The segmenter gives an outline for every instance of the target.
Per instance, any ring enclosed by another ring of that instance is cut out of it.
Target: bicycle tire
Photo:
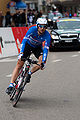
[[[10,100],[13,101],[15,93],[16,93],[16,88],[13,88],[12,93],[10,95]]]
[[[22,89],[18,89],[16,92],[16,94],[13,101],[13,107],[16,107],[17,104],[20,99],[21,95],[22,95],[23,89],[21,88]]]

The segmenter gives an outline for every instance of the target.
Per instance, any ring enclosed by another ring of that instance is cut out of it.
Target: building
[[[38,9],[38,0],[25,0],[26,5],[27,3],[27,8],[30,9]]]
[[[52,3],[54,3],[56,5],[60,12],[62,12],[66,11],[64,12],[68,11],[70,13],[74,14],[76,11],[77,13],[80,7],[80,0],[53,0]]]
[[[0,0],[0,11],[4,12],[3,13],[4,16],[6,14],[7,8],[6,6],[10,0]]]

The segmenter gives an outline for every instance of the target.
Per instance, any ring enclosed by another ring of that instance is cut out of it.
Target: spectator
[[[12,16],[11,16],[9,11],[8,11],[5,16],[5,27],[7,27],[11,26],[11,20]]]
[[[37,19],[41,17],[43,13],[41,9],[40,12],[38,10]]]
[[[20,15],[20,21],[19,26],[23,26],[21,27],[26,26],[26,19],[25,10],[21,10]]]
[[[65,12],[65,17],[69,17],[69,13],[67,12]]]
[[[16,11],[16,12],[13,16],[13,20],[15,24],[16,27],[19,27],[20,19],[20,12],[17,8]]]
[[[3,27],[3,20],[4,16],[2,15],[2,11],[0,11],[0,27]]]
[[[34,24],[34,21],[35,17],[33,13],[32,14],[32,10],[29,10],[28,14],[27,15],[27,21],[28,25],[30,25]]]
[[[71,12],[69,15],[69,18],[73,17],[72,16]]]
[[[77,13],[74,13],[74,17],[77,17]]]
[[[34,15],[34,25],[36,23],[37,19],[37,12],[34,8],[33,11],[32,11]]]

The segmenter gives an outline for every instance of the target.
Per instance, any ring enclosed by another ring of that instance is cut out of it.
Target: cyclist
[[[32,26],[27,32],[21,44],[21,46],[20,53],[18,57],[18,61],[16,66],[14,70],[12,75],[10,84],[8,88],[6,89],[6,93],[9,94],[10,94],[12,89],[14,85],[14,81],[17,79],[18,75],[18,74],[20,70],[24,64],[25,60],[24,62],[24,58],[26,58],[30,56],[32,52],[38,60],[38,64],[40,64],[40,66],[36,65],[33,67],[31,71],[29,71],[26,77],[27,83],[31,82],[30,81],[31,75],[38,70],[41,69],[43,70],[45,64],[47,59],[48,51],[50,43],[51,37],[49,33],[46,29],[47,29],[47,20],[44,18],[39,18],[38,17],[36,26]],[[43,41],[44,41],[45,41],[44,50],[42,45]]]

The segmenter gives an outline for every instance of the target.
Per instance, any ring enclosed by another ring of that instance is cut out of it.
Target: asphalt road
[[[13,108],[12,106],[12,102],[9,101],[9,97],[10,96],[6,95],[5,91],[9,84],[12,72],[16,64],[17,58],[15,57],[13,57],[5,59],[0,60],[0,120],[80,120],[80,52],[78,51],[75,51],[71,52],[49,52],[48,59],[45,70],[41,71],[41,70],[32,75],[31,81],[26,87],[24,92],[16,108]]]

